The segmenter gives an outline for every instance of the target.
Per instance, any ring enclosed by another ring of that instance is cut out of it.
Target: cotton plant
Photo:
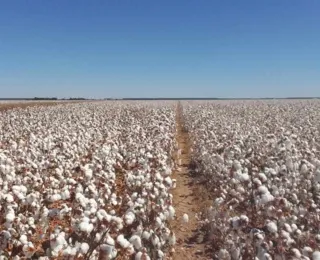
[[[170,177],[174,163],[171,156],[176,146],[175,135],[175,102],[89,102],[83,103],[64,104],[46,107],[36,106],[20,109],[7,110],[0,113],[0,212],[0,256],[9,259],[35,258],[40,259],[112,259],[131,256],[137,259],[164,259],[168,248],[174,246],[175,236],[168,223],[175,218],[175,210],[172,205],[172,191],[176,181]]]
[[[192,162],[195,173],[200,182],[205,184],[213,199],[212,206],[205,210],[203,217],[199,220],[201,224],[208,227],[208,239],[214,259],[247,259],[255,257],[259,259],[317,259],[320,246],[319,235],[320,220],[319,215],[320,188],[319,184],[320,178],[320,149],[319,142],[320,102],[316,100],[285,100],[281,101],[274,100],[270,101],[197,101],[183,102],[185,126],[189,133],[192,144]]]

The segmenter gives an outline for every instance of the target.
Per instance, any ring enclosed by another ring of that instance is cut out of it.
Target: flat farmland
[[[69,103],[49,102],[0,103],[0,254],[2,259],[202,259],[260,259],[320,259],[320,102],[316,100],[254,100],[246,101],[115,101]]]

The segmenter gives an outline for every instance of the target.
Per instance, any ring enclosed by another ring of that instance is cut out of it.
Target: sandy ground
[[[173,176],[176,180],[177,186],[173,191],[173,200],[177,218],[172,224],[177,240],[173,257],[174,260],[200,259],[212,259],[206,255],[205,250],[205,240],[204,235],[199,226],[199,222],[196,218],[196,214],[198,214],[207,206],[208,200],[205,193],[200,185],[197,184],[191,174],[190,165],[191,160],[190,151],[190,138],[188,134],[184,129],[183,124],[182,107],[178,104],[176,121],[177,127],[177,139],[179,152],[176,153],[175,159],[179,167],[173,172]],[[187,213],[189,217],[189,224],[182,224],[182,217],[184,213]]]

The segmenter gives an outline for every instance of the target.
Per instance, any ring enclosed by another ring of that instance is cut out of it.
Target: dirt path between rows
[[[196,214],[199,214],[207,202],[204,196],[200,186],[196,184],[190,173],[191,154],[190,153],[190,139],[188,134],[184,127],[181,103],[177,107],[177,114],[176,121],[177,131],[176,136],[179,150],[175,156],[176,163],[178,167],[173,173],[173,178],[175,178],[177,185],[173,192],[173,202],[176,212],[176,219],[173,224],[173,229],[176,236],[176,240],[175,252],[173,256],[173,260],[202,259],[211,259],[205,256],[205,247],[204,234],[200,231],[199,222],[196,218]],[[185,213],[187,213],[189,217],[189,222],[183,225],[182,218]]]

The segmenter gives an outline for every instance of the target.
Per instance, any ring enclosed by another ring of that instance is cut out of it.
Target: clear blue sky
[[[316,0],[232,0],[160,0],[107,0],[103,1],[57,0],[3,0],[0,7],[0,97],[24,97],[45,96],[68,97],[72,96],[93,97],[233,97],[251,97],[320,96],[320,1]]]

